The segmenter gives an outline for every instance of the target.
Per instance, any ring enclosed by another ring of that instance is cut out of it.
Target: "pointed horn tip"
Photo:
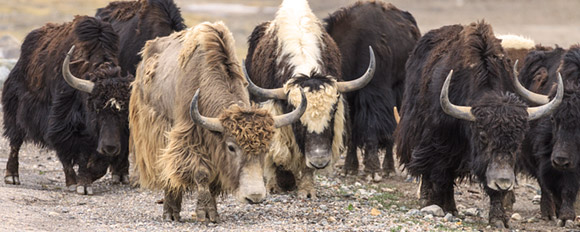
[[[74,46],[73,44],[67,54],[67,56],[73,55],[72,54],[75,48],[75,44]]]

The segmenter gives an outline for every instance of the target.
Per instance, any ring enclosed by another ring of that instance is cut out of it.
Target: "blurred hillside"
[[[515,0],[511,1],[495,0],[392,0],[393,5],[410,12],[415,16],[422,32],[445,25],[459,23],[469,23],[480,19],[484,19],[493,25],[496,33],[511,33],[524,35],[533,39],[537,42],[547,45],[559,44],[565,48],[580,41],[580,15],[577,11],[580,7],[580,1],[558,0],[545,1],[541,0]],[[181,8],[187,25],[192,26],[203,21],[212,21],[223,20],[234,34],[237,42],[238,52],[240,60],[245,54],[247,38],[256,24],[273,18],[277,7],[282,0],[175,0]],[[8,33],[21,41],[30,30],[41,26],[48,22],[61,22],[70,21],[74,15],[81,14],[94,15],[97,8],[105,6],[109,1],[103,0],[7,0],[0,2],[0,37]],[[356,0],[310,0],[311,5],[316,14],[322,18],[341,7],[354,3]]]

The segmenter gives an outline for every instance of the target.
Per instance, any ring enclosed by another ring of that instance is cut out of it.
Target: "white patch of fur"
[[[496,36],[497,38],[502,40],[501,44],[503,48],[522,49],[531,49],[535,47],[535,43],[532,39],[517,35],[511,34],[508,34],[504,35],[498,35]]]
[[[110,105],[110,107],[117,110],[118,111],[120,111],[122,107],[121,108],[121,104],[114,98],[109,99],[107,102],[106,102],[104,107],[102,108],[105,108]]]
[[[307,128],[308,132],[313,133],[321,133],[328,127],[333,115],[331,113],[332,108],[337,102],[340,96],[340,94],[336,87],[336,81],[332,81],[332,85],[326,84],[323,85],[319,91],[312,91],[307,87],[303,89],[308,102],[306,111],[302,116],[300,120]],[[288,95],[288,102],[295,107],[299,106],[301,99],[300,87],[294,85],[284,84],[284,90]]]
[[[294,68],[294,75],[302,74],[309,75],[312,70],[320,70],[319,62],[321,55],[321,38],[323,29],[320,21],[313,13],[310,8],[307,0],[284,0],[278,11],[275,19],[270,23],[269,32],[277,28],[278,47],[281,48],[278,55],[278,65],[286,55],[290,58],[290,63]]]

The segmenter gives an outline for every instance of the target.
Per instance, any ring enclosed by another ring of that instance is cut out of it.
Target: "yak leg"
[[[421,207],[425,207],[431,205],[435,203],[432,199],[432,195],[433,187],[432,183],[430,180],[429,175],[423,175],[422,174],[419,188],[420,188],[419,196],[419,200]]]
[[[542,219],[547,220],[552,220],[556,218],[555,215],[555,207],[553,199],[553,197],[550,191],[540,184],[541,186],[541,198],[540,203],[541,215]]]
[[[197,206],[196,210],[197,220],[201,222],[208,222],[219,223],[219,216],[217,211],[217,207],[214,194],[213,195],[210,188],[209,171],[205,168],[200,168],[194,175],[194,179],[197,185],[198,199]]]
[[[359,166],[359,162],[357,154],[357,148],[351,141],[347,151],[347,152],[344,165],[344,174],[347,175],[351,175],[356,176],[358,173]]]
[[[509,214],[511,214],[512,211],[513,213],[513,205],[516,201],[515,193],[512,189],[505,194],[505,198],[503,200],[502,204],[504,207],[505,211]]]
[[[313,177],[314,169],[309,168],[305,168],[302,172],[302,175],[299,181],[298,186],[298,197],[303,199],[308,198],[315,199],[317,198],[316,194],[316,190],[314,187],[314,182]]]
[[[168,221],[179,221],[181,220],[180,215],[183,193],[182,191],[176,191],[174,192],[166,189],[164,192],[165,194],[163,204],[163,220]]]
[[[367,142],[364,148],[363,158],[364,158],[365,173],[368,181],[374,181],[378,182],[382,179],[380,173],[379,175],[380,167],[380,161],[378,155],[378,143],[369,141],[370,142]]]
[[[81,154],[80,158],[78,160],[78,166],[79,164],[78,173],[78,180],[76,190],[78,194],[83,195],[93,195],[92,183],[106,174],[109,163],[110,162],[108,158],[100,157],[100,155],[94,154],[89,156]]]
[[[435,180],[431,179],[432,183],[432,191],[429,197],[429,202],[440,206],[446,212],[453,213],[451,214],[457,215],[457,211],[454,198],[454,179],[452,176],[448,176],[444,175],[441,179]],[[424,179],[422,184],[426,184]]]
[[[113,161],[110,166],[112,174],[112,184],[129,184],[129,155],[128,151],[124,151],[119,154]]]
[[[73,168],[73,162],[72,155],[59,151],[57,151],[57,156],[59,159],[63,167],[63,169],[65,176],[65,182],[67,189],[67,190],[72,192],[76,191],[77,183],[77,175],[74,169]]]
[[[382,166],[384,176],[386,177],[390,176],[391,173],[395,173],[394,161],[393,156],[393,143],[392,139],[388,139],[387,142],[384,147],[385,149],[385,154]]]
[[[19,165],[19,151],[23,141],[22,139],[16,139],[10,141],[10,149],[11,149],[7,163],[6,168],[5,176],[4,180],[6,184],[19,185],[21,184],[19,178],[19,171],[18,173]]]
[[[502,204],[506,194],[507,194],[507,191],[498,191],[491,189],[486,186],[485,189],[486,192],[490,198],[489,224],[497,228],[509,228],[509,218],[506,213]]]
[[[578,181],[575,179],[573,174],[568,175],[563,175],[551,186],[554,199],[556,207],[556,211],[558,218],[557,226],[564,227],[573,227],[575,218],[576,217],[574,208],[574,204],[578,191]]]

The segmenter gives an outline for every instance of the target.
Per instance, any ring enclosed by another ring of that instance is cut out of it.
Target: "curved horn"
[[[62,67],[62,74],[66,82],[72,87],[76,89],[84,92],[91,93],[94,87],[94,83],[91,81],[78,78],[73,75],[70,71],[69,65],[70,63],[70,57],[72,54],[74,50],[75,46],[73,45],[67,54]]]
[[[244,75],[248,83],[248,87],[247,88],[249,92],[253,94],[258,96],[267,98],[272,99],[286,100],[287,96],[284,91],[283,88],[269,89],[264,89],[254,84],[248,74],[246,69],[245,60],[243,60],[242,63]]]
[[[296,109],[289,113],[283,115],[275,116],[274,117],[274,125],[277,129],[284,126],[289,125],[299,120],[306,110],[307,106],[307,99],[302,89],[300,89],[301,93],[301,102],[300,104]]]
[[[528,119],[529,121],[537,119],[549,114],[551,114],[558,106],[561,102],[563,97],[564,92],[563,89],[563,83],[561,74],[558,71],[558,83],[556,96],[548,103],[540,106],[534,107],[529,107],[527,108],[528,116],[529,114]]]
[[[471,107],[467,106],[457,106],[451,103],[448,96],[449,87],[453,71],[451,70],[445,80],[440,96],[440,104],[442,108],[445,113],[456,118],[465,120],[470,121],[475,121],[475,116],[471,112]]]
[[[225,131],[219,119],[215,118],[210,118],[200,115],[198,108],[198,102],[199,88],[195,93],[190,105],[190,116],[193,122],[201,126],[202,127],[211,131],[221,132]]]
[[[362,88],[368,84],[372,79],[374,75],[374,73],[376,69],[376,64],[375,55],[373,50],[371,46],[369,46],[369,53],[370,59],[368,68],[364,74],[360,77],[354,80],[348,81],[338,82],[337,85],[338,91],[344,93],[348,92],[355,91]]]
[[[523,87],[519,81],[517,68],[518,60],[516,60],[513,67],[513,75],[514,73],[513,83],[515,87],[516,92],[525,99],[536,104],[543,105],[548,103],[549,101],[549,97],[545,95],[535,93]]]

